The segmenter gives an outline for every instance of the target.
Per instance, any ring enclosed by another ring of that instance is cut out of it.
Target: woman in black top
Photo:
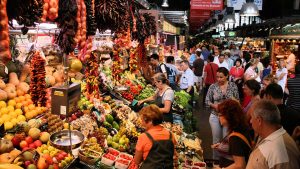
[[[236,100],[228,99],[219,104],[218,109],[218,114],[221,125],[228,128],[229,131],[227,136],[226,136],[218,143],[212,146],[220,153],[220,157],[219,161],[220,167],[225,168],[235,168],[244,169],[246,166],[251,150],[251,142],[248,123],[247,122],[245,112],[244,114],[240,103]]]

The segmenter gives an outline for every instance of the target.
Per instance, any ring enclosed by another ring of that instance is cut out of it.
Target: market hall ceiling
[[[163,4],[163,0],[147,0],[150,5],[152,8],[153,9],[159,9],[163,10],[159,13],[163,15],[167,18],[167,19],[176,25],[180,25],[184,26],[184,11],[188,11],[190,7],[190,0],[168,0],[169,7],[162,7],[161,5]]]

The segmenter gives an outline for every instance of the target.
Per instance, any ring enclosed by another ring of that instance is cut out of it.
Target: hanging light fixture
[[[226,15],[224,18],[224,22],[230,24],[235,24],[236,20],[235,21],[235,16],[232,14],[228,14],[230,15]]]
[[[168,0],[164,0],[162,5],[160,6],[165,7],[169,7]]]
[[[241,9],[239,13],[241,17],[242,16],[259,16],[259,10],[257,6],[254,2],[254,0],[246,0],[246,3],[243,4]]]

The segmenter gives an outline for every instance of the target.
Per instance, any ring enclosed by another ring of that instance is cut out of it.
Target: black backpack
[[[166,65],[167,64],[162,63],[161,65],[160,63],[159,69],[160,67],[160,71],[162,74],[161,66],[164,66],[165,67],[168,78],[168,79],[170,82],[172,84],[176,82],[176,75],[175,71]]]

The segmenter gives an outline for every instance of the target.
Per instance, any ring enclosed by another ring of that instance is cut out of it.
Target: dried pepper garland
[[[121,78],[120,74],[122,73],[121,64],[122,63],[122,59],[119,55],[119,51],[118,53],[117,49],[114,50],[113,58],[112,73],[113,80],[114,78],[117,83]]]
[[[137,63],[138,65],[138,56],[137,49],[132,49],[134,48],[130,49],[130,57],[129,64],[130,70],[131,72],[135,72],[138,68]]]
[[[22,28],[22,33],[25,34],[28,32],[28,28],[27,27],[36,25],[35,24],[35,22],[39,22],[41,17],[42,17],[43,11],[43,4],[44,4],[43,0],[8,0],[7,3],[7,11],[9,20],[12,21],[14,18],[18,23],[20,25],[24,25],[23,30]]]
[[[74,51],[75,47],[76,47],[76,43],[74,39],[78,26],[78,24],[76,20],[77,10],[77,5],[76,0],[60,0],[59,3],[59,16],[57,19],[58,27],[60,28],[60,32],[56,40],[58,45],[60,46],[64,53],[68,54]]]
[[[156,32],[156,22],[154,17],[147,13],[140,15],[137,11],[135,15],[136,19],[136,29],[137,27],[136,31],[133,26],[132,31],[132,39],[135,40],[139,41],[140,43],[144,43],[144,40],[151,35],[154,35]]]
[[[45,67],[45,60],[41,57],[39,52],[35,52],[37,53],[34,53],[30,63],[31,63],[30,66],[31,73],[30,74],[30,92],[32,99],[33,103],[37,106],[46,106],[47,99],[46,97],[47,91],[46,93],[46,89],[45,74],[46,76]]]
[[[99,65],[97,61],[97,54],[94,52],[92,52],[90,56],[86,61],[85,75],[86,81],[86,97],[89,99],[97,98],[98,99],[100,98],[100,94],[99,87],[100,82],[99,71],[98,72]]]
[[[108,29],[112,30],[112,32],[114,32],[120,30],[126,30],[129,25],[128,0],[95,0],[95,6],[97,26],[100,32],[102,32]]]
[[[85,0],[86,10],[87,13],[86,18],[87,31],[86,36],[92,36],[96,34],[97,24],[96,25],[95,12],[95,0]]]

